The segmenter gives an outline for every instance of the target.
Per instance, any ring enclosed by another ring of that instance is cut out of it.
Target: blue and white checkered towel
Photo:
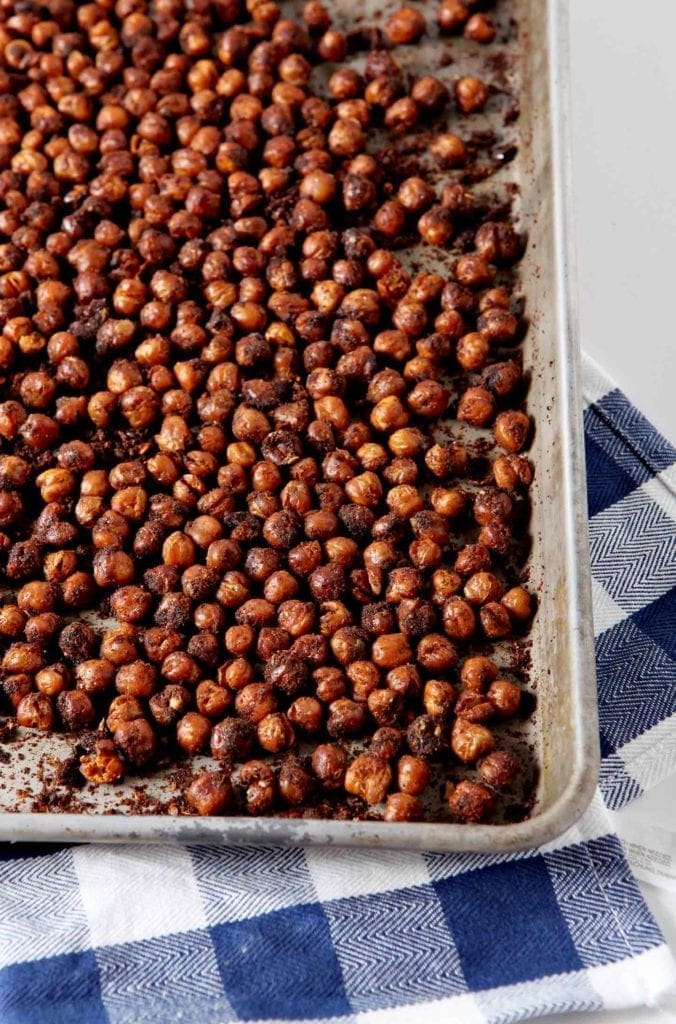
[[[582,822],[549,847],[516,857],[463,856],[326,849],[296,850],[161,846],[0,848],[0,1021],[4,1024],[212,1024],[236,1021],[297,1022],[320,1019],[326,1024],[500,1024],[565,1011],[652,1005],[673,980],[672,959],[631,875],[603,805],[617,808],[676,770],[676,451],[587,363],[585,371],[587,457],[603,768],[599,792]]]

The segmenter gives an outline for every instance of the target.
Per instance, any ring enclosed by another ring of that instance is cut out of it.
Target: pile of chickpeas
[[[273,0],[114,0],[0,2],[0,560],[8,595],[0,608],[1,684],[5,710],[23,728],[75,734],[81,774],[88,784],[114,784],[174,757],[210,753],[214,765],[193,775],[185,808],[197,813],[345,814],[344,808],[398,822],[423,818],[425,792],[438,765],[446,766],[446,817],[464,822],[491,818],[498,794],[524,770],[493,729],[519,713],[522,687],[499,671],[491,645],[523,636],[533,612],[532,598],[521,584],[515,511],[532,480],[518,343],[522,331],[506,270],[522,256],[522,241],[508,218],[492,220],[462,177],[471,155],[472,116],[491,102],[492,88],[478,77],[460,76],[450,89],[431,73],[414,79],[397,64],[397,46],[414,46],[428,28],[420,10],[402,6],[373,34],[361,73],[349,64],[355,44],[318,0],[309,0],[298,20],[287,19]],[[373,148],[374,126],[395,141],[421,129],[432,133],[427,155],[448,178],[441,189],[423,172],[401,174]],[[491,17],[471,0],[440,0],[438,30],[489,45],[497,33]],[[458,237],[465,240],[442,273],[406,270],[406,247],[414,244],[452,254]],[[315,84],[315,67],[329,63],[328,87]]]

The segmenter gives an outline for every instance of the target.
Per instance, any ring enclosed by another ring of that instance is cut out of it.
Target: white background
[[[676,56],[676,4],[670,0],[569,0],[571,23],[573,158],[581,332],[582,345],[672,443],[676,442]]]
[[[676,130],[676,3],[670,0],[570,0],[571,35],[574,201],[576,224],[581,345],[672,443],[676,443]],[[659,1009],[602,1014],[561,1016],[534,1024],[662,1024],[676,1021],[676,996]],[[642,883],[642,890],[672,948],[676,951],[676,895]],[[676,830],[673,798],[664,805],[664,819]]]

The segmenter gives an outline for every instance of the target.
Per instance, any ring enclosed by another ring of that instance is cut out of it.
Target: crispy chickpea
[[[526,445],[530,431],[530,419],[525,413],[517,411],[506,411],[498,414],[493,425],[493,429],[496,442],[508,453],[516,453]]]
[[[466,582],[464,588],[464,594],[467,601],[473,605],[481,605],[490,601],[494,601],[498,600],[502,597],[504,590],[502,583],[494,574],[486,572],[480,572],[472,575]]]
[[[284,801],[291,806],[298,806],[306,803],[311,794],[313,786],[313,780],[311,776],[304,768],[301,762],[296,757],[288,757],[281,766],[278,778],[279,794]]]
[[[401,7],[388,18],[385,24],[385,34],[390,43],[396,45],[414,43],[424,34],[426,26],[424,18],[420,12],[410,7]]]
[[[451,732],[451,748],[456,757],[463,763],[474,763],[480,758],[491,751],[494,746],[494,738],[489,729],[482,725],[468,721],[463,718],[457,718]]]
[[[436,136],[430,144],[430,152],[434,158],[444,168],[461,167],[467,162],[468,154],[466,145],[462,139],[451,133],[443,133]]]
[[[385,810],[383,816],[383,820],[389,822],[418,821],[422,819],[423,815],[423,807],[420,801],[416,796],[407,794],[403,792],[388,794]]]
[[[477,823],[485,819],[492,812],[495,801],[492,793],[484,785],[467,780],[463,780],[454,787],[448,798],[448,804],[452,815],[463,822]]]
[[[507,680],[499,679],[495,679],[490,685],[487,692],[488,698],[499,716],[505,718],[513,717],[518,711],[521,699],[521,692],[519,686]]]
[[[488,44],[494,40],[496,33],[495,27],[490,17],[482,11],[471,16],[466,23],[464,29],[464,34],[466,38],[471,39],[482,44]]]
[[[348,766],[345,776],[344,786],[347,792],[359,796],[370,804],[376,804],[383,801],[392,782],[392,770],[386,762],[370,754],[361,754]]]
[[[487,362],[490,352],[490,344],[484,335],[479,332],[472,332],[459,339],[456,348],[456,358],[461,367],[468,371],[475,372],[483,369]]]
[[[105,784],[113,784],[121,781],[124,777],[126,770],[125,762],[115,748],[113,742],[104,739],[96,741],[93,752],[80,758],[79,770],[86,780],[96,785]]]
[[[431,773],[429,764],[424,758],[411,755],[404,755],[399,760],[397,766],[397,784],[400,790],[404,793],[415,796],[421,795],[429,784]]]
[[[372,655],[373,661],[377,666],[388,670],[404,664],[412,660],[413,654],[405,634],[395,633],[378,637],[372,645]]]
[[[469,18],[469,10],[467,5],[459,0],[441,0],[437,13],[437,18],[441,31],[450,33],[457,31],[463,27]]]
[[[148,763],[154,755],[156,750],[156,738],[151,725],[144,719],[137,719],[130,722],[125,722],[119,726],[114,735],[114,740],[116,745],[130,764],[136,767],[141,767]]]
[[[29,693],[20,700],[16,710],[17,724],[22,727],[48,731],[52,729],[54,722],[54,708],[50,697],[43,693]]]
[[[289,707],[287,714],[289,720],[294,726],[311,735],[319,732],[323,723],[324,714],[321,702],[317,698],[309,696],[300,696]]]
[[[273,688],[270,684],[258,683],[249,683],[237,692],[235,700],[235,708],[239,716],[255,725],[268,715],[276,711],[277,703]]]
[[[327,722],[327,731],[332,738],[342,738],[356,735],[363,730],[366,720],[366,714],[364,706],[347,698],[339,698],[329,703],[329,712]]]
[[[312,770],[326,790],[336,790],[342,786],[347,765],[347,757],[343,748],[335,744],[320,744],[314,750],[311,758]]]
[[[464,393],[459,401],[456,416],[461,421],[477,427],[483,427],[490,423],[495,415],[495,401],[490,391],[481,387],[470,387]]]
[[[505,593],[501,600],[503,605],[507,610],[511,618],[517,622],[526,622],[533,616],[531,595],[522,587],[518,586],[510,589]]]
[[[489,94],[488,86],[481,80],[472,76],[466,76],[459,79],[455,85],[455,96],[457,104],[462,113],[469,114],[483,110],[488,100]]]
[[[473,656],[465,659],[461,668],[460,677],[464,687],[473,691],[484,692],[489,684],[498,677],[498,669],[492,660],[484,656]]]
[[[521,487],[528,487],[532,481],[533,477],[532,467],[524,456],[514,455],[501,455],[495,459],[492,466],[496,486],[509,490],[513,490]]]
[[[521,773],[521,765],[517,757],[509,751],[495,750],[479,761],[478,769],[481,780],[493,789],[502,789],[510,785],[513,780]]]
[[[263,761],[253,760],[245,763],[240,770],[239,781],[246,787],[246,800],[247,812],[254,815],[267,813],[272,807],[275,797],[275,778],[270,766]]]
[[[176,729],[176,739],[178,744],[186,754],[193,755],[202,751],[208,743],[212,728],[209,719],[204,715],[197,712],[188,712],[178,721]]]
[[[286,714],[280,713],[275,713],[267,715],[257,723],[258,742],[262,749],[270,753],[278,753],[291,747],[295,742],[295,732]]]
[[[511,633],[512,627],[511,620],[508,612],[504,606],[492,600],[481,607],[479,613],[480,622],[484,632],[489,639],[500,639],[506,637]]]
[[[229,777],[223,772],[203,771],[193,779],[186,793],[186,798],[189,805],[201,816],[211,816],[221,814],[230,808],[233,798],[233,790]]]

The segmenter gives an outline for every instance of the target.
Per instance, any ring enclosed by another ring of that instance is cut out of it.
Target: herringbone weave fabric
[[[355,1024],[501,1024],[563,1011],[650,1005],[672,981],[672,960],[634,882],[604,808],[620,806],[676,770],[676,453],[631,405],[587,363],[585,416],[603,770],[598,794],[583,821],[550,847],[514,858],[346,851],[192,847],[4,847],[0,864],[0,1021],[4,1024],[220,1024],[232,1021],[299,1022],[309,1020]]]

